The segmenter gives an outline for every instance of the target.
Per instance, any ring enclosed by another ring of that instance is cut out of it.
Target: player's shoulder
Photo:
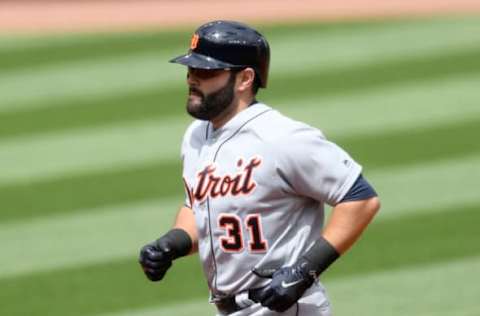
[[[266,141],[279,142],[289,142],[299,138],[308,137],[316,137],[325,138],[325,137],[321,130],[315,127],[309,125],[304,122],[296,120],[282,113],[278,110],[266,106],[271,109],[268,114],[258,118],[260,119],[253,127],[260,136]]]

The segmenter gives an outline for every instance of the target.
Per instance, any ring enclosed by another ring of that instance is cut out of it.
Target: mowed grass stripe
[[[406,216],[410,213],[415,213],[417,209],[431,209],[454,208],[458,204],[466,205],[478,202],[480,197],[477,189],[480,184],[480,156],[472,156],[461,159],[443,160],[434,162],[426,161],[413,165],[376,169],[372,167],[364,170],[364,174],[372,183],[382,199],[382,211],[379,218],[386,217]]]
[[[475,257],[444,263],[437,263],[430,265],[350,277],[340,280],[326,281],[327,293],[331,299],[334,315],[379,316],[387,315],[392,316],[417,315],[428,316],[477,316],[480,312],[477,302],[477,284],[471,280],[471,276],[476,274],[480,266],[480,257]],[[167,305],[161,303],[157,306],[97,315],[98,316],[146,316],[169,315],[183,316],[196,315],[215,315],[216,309],[204,299],[193,299],[186,302]]]
[[[291,34],[286,34],[279,32],[272,32],[270,41],[272,53],[272,65],[281,67],[273,67],[272,73],[276,74],[309,71],[313,68],[317,69],[354,67],[359,64],[373,63],[398,58],[404,59],[430,55],[439,51],[452,53],[478,46],[480,42],[480,19],[474,19],[461,17],[456,19],[425,20],[420,24],[407,20],[400,24],[399,21],[392,21],[388,24],[373,25],[369,28],[357,28],[353,25],[349,28],[327,32],[322,32],[322,27],[313,26],[309,29]]]
[[[468,141],[472,134],[480,134],[480,123],[475,120],[428,130],[413,130],[400,135],[387,133],[337,141],[340,145],[348,150],[365,168],[366,176],[374,173],[373,180],[383,181],[382,187],[389,188],[395,179],[399,179],[397,185],[402,185],[406,195],[411,196],[408,192],[411,188],[410,182],[423,184],[416,192],[421,192],[434,188],[430,195],[434,199],[449,202],[447,197],[456,200],[455,196],[472,199],[478,196],[474,188],[478,187],[479,169],[474,167],[480,163],[478,156],[480,145]],[[34,181],[27,181],[18,183],[6,182],[0,189],[0,199],[4,203],[0,215],[1,220],[14,220],[34,216],[46,216],[50,214],[74,212],[86,208],[137,201],[182,194],[181,171],[180,158],[174,160],[141,164],[135,166],[93,171]],[[409,199],[398,199],[395,203],[408,203]],[[443,192],[450,187],[453,193]],[[466,182],[471,183],[470,187],[464,186]]]
[[[477,47],[454,52],[437,52],[430,55],[423,55],[411,58],[405,58],[399,57],[394,59],[384,60],[380,59],[372,63],[361,64],[354,67],[349,67],[327,71],[323,71],[312,68],[308,71],[300,72],[291,72],[286,80],[273,80],[264,94],[266,98],[276,95],[278,91],[289,91],[290,98],[331,94],[347,93],[351,91],[364,91],[370,89],[377,89],[410,82],[421,82],[435,79],[472,74],[478,74],[480,70],[480,60],[477,58],[480,52],[480,47]]]
[[[42,66],[48,64],[57,62],[72,61],[85,58],[95,58],[114,55],[119,56],[129,55],[139,52],[155,50],[166,47],[185,46],[185,37],[189,39],[193,29],[184,27],[177,30],[161,31],[143,31],[119,33],[98,33],[53,34],[30,36],[26,35],[16,36],[4,34],[0,34],[0,51],[3,63],[2,68],[9,67],[13,68]],[[390,38],[391,32],[400,33],[409,38],[422,35],[424,38],[433,37],[441,32],[449,38],[462,32],[464,36],[470,36],[465,31],[473,31],[478,25],[477,17],[467,16],[458,16],[454,17],[423,18],[360,20],[317,22],[268,24],[253,25],[274,40],[279,37],[294,37],[300,34],[321,35],[333,35],[350,34],[354,32],[358,36],[376,31]],[[55,59],[48,58],[53,52],[58,52]],[[26,50],[34,54],[25,55]]]
[[[471,107],[471,103],[476,100],[475,82],[479,80],[480,69],[475,62],[451,68],[438,65],[435,75],[419,82],[407,76],[398,83],[397,79],[398,68],[393,64],[387,66],[380,72],[375,64],[370,66],[375,69],[350,69],[341,76],[336,71],[316,73],[315,77],[297,78],[295,85],[288,77],[271,77],[272,87],[265,91],[261,90],[258,98],[273,105],[280,104],[280,109],[283,108],[300,112],[305,105],[311,108],[307,111],[319,110],[313,114],[321,115],[323,108],[332,103],[345,102],[340,108],[348,107],[358,111],[361,105],[365,113],[375,104],[375,112],[381,111],[385,112],[387,105],[392,104],[399,108],[393,108],[395,112],[408,113],[406,109],[413,107],[419,112],[428,105],[431,111],[435,102],[440,107],[453,108],[452,104]],[[162,119],[185,115],[186,84],[182,83],[166,90],[161,85],[147,89],[142,88],[111,93],[108,97],[85,96],[61,101],[53,99],[42,105],[38,103],[38,107],[13,111],[0,112],[0,119],[3,123],[0,127],[0,139],[43,132],[60,131],[128,122],[134,120],[143,120],[155,117]],[[418,67],[414,62],[410,64],[402,64],[400,68],[410,70],[413,75]],[[360,77],[376,78],[367,87]],[[299,85],[303,91],[311,90],[304,95],[299,95],[296,91]],[[446,63],[458,65],[457,58],[453,58]],[[185,69],[177,69],[178,73],[183,73]],[[311,120],[313,116],[303,115]],[[280,84],[283,88],[274,88]],[[447,71],[442,73],[442,66]],[[468,65],[468,71],[463,72]],[[387,114],[391,116],[390,108]],[[416,104],[420,104],[418,110]]]
[[[117,169],[68,177],[46,181],[27,183],[0,188],[0,198],[2,205],[0,216],[2,221],[13,220],[21,220],[58,214],[74,214],[78,212],[83,213],[85,209],[155,199],[182,195],[184,191],[180,161],[172,163],[155,163],[124,169]]]
[[[446,49],[456,46],[468,45],[478,39],[480,24],[477,19],[470,17],[460,17],[444,18],[420,19],[361,21],[349,21],[293,24],[265,25],[254,25],[273,42],[277,43],[274,47],[276,51],[285,51],[284,56],[277,55],[279,61],[289,54],[292,47],[291,43],[310,42],[310,46],[301,46],[295,53],[312,50],[312,42],[325,53],[321,58],[327,60],[333,49],[355,42],[355,51],[343,51],[349,57],[364,52],[370,54],[375,46],[375,53],[380,55],[409,49],[403,44],[407,39],[411,45],[423,49]],[[7,39],[0,37],[0,67],[5,71],[26,68],[30,69],[54,64],[81,60],[120,56],[130,56],[140,53],[170,49],[179,49],[187,47],[192,31],[186,29],[182,31],[157,32],[113,33],[41,36],[26,38],[22,35],[15,44],[15,38]],[[318,58],[306,62],[318,62]],[[338,42],[338,37],[346,38]]]
[[[158,32],[144,31],[146,32],[124,33],[78,34],[68,34],[46,35],[35,37],[20,36],[15,44],[15,38],[2,42],[0,37],[0,66],[2,74],[9,73],[24,69],[29,70],[40,69],[57,64],[62,64],[82,61],[134,56],[140,55],[144,53],[177,50],[185,47],[185,37],[189,35],[185,32],[180,31]]]
[[[445,263],[432,261],[432,265],[422,266],[370,274],[366,276],[360,275],[343,280],[326,281],[327,290],[332,300],[335,315],[378,316],[388,315],[393,316],[413,315],[432,316],[448,316],[452,315],[465,316],[480,315],[480,308],[478,302],[478,283],[474,278],[480,268],[480,256],[460,260],[452,256],[452,262]],[[420,240],[423,235],[417,236]]]
[[[360,135],[392,133],[397,131],[400,135],[407,131],[428,128],[440,125],[447,125],[470,118],[480,117],[480,108],[478,104],[478,83],[480,79],[480,75],[468,75],[466,76],[456,76],[423,82],[411,82],[364,91],[358,91],[329,96],[305,97],[292,100],[287,98],[275,101],[273,105],[285,114],[314,126],[319,127],[328,137],[339,138],[356,136]]]
[[[440,159],[447,154],[457,156],[477,151],[479,144],[469,142],[469,137],[479,132],[478,121],[480,109],[477,105],[476,83],[480,76],[467,76],[448,80],[440,80],[416,86],[409,85],[368,93],[360,93],[321,100],[317,103],[311,98],[291,102],[283,101],[277,108],[296,119],[318,126],[331,139],[350,149],[350,144],[362,154],[364,148],[368,151],[379,149],[378,141],[383,139],[382,146],[391,146],[391,138],[399,141],[401,145],[391,151],[386,163],[400,163],[399,159],[416,160],[427,154],[429,159],[437,159],[425,149],[432,147]],[[178,158],[182,135],[191,118],[183,112],[177,116],[137,121],[132,121],[111,125],[79,128],[63,133],[50,132],[28,137],[15,137],[4,139],[0,144],[0,157],[4,170],[0,176],[0,186],[23,182],[39,181],[46,179],[110,169],[125,168],[129,165],[141,165]],[[171,105],[184,112],[184,105]],[[419,156],[410,154],[415,149],[419,150]],[[169,105],[158,106],[164,109]]]
[[[63,104],[68,107],[70,100],[99,97],[119,93],[133,92],[146,87],[162,90],[170,89],[173,84],[178,84],[185,79],[185,70],[176,65],[168,63],[172,54],[166,54],[161,51],[156,51],[133,57],[114,57],[104,60],[81,61],[70,65],[58,64],[38,73],[26,70],[21,71],[0,77],[0,91],[2,98],[0,105],[0,111],[33,108],[45,105],[56,99],[62,99]]]
[[[10,315],[29,315],[34,311],[38,314],[59,315],[68,310],[70,315],[83,315],[142,307],[162,303],[175,302],[184,302],[186,298],[205,297],[205,283],[199,269],[199,264],[196,257],[179,260],[161,285],[155,286],[148,283],[143,277],[135,258],[136,251],[131,258],[111,261],[100,264],[60,269],[47,272],[29,274],[0,280],[0,288],[4,299],[3,310]],[[455,259],[477,257],[480,253],[480,246],[476,241],[476,228],[480,215],[477,204],[470,207],[459,205],[453,209],[445,209],[441,212],[418,209],[416,214],[381,222],[374,222],[363,238],[351,252],[342,258],[328,272],[327,281],[379,271],[390,271],[392,267],[402,269],[421,264],[427,265],[436,262],[445,262]],[[445,218],[451,216],[454,211],[454,220],[446,221]],[[23,304],[17,304],[20,299]],[[444,236],[450,237],[447,241]]]
[[[0,177],[0,186],[15,182],[29,182],[44,178],[52,178],[110,169],[125,168],[129,166],[137,167],[143,164],[179,159],[182,136],[190,121],[189,117],[185,116],[181,119],[171,120],[158,120],[152,119],[148,121],[134,122],[108,127],[87,128],[82,130],[63,134],[52,133],[20,141],[13,139],[0,143],[0,160],[4,169]]]
[[[342,278],[349,275],[380,270],[390,270],[396,268],[402,268],[412,265],[427,264],[435,262],[477,256],[480,252],[480,245],[475,241],[477,233],[474,227],[475,223],[467,224],[470,220],[477,221],[480,217],[478,210],[479,203],[462,204],[459,200],[455,205],[443,206],[432,202],[431,208],[422,208],[425,204],[421,203],[417,206],[411,206],[412,211],[408,210],[402,217],[388,216],[385,220],[381,220],[382,213],[388,213],[389,209],[387,205],[382,206],[379,217],[374,219],[366,232],[351,251],[344,256],[329,272],[329,278]],[[464,227],[469,227],[469,231],[460,231],[458,227]]]
[[[35,108],[49,107],[52,103],[65,106],[84,100],[92,102],[98,98],[112,97],[117,93],[124,95],[135,93],[138,89],[150,91],[167,91],[171,89],[178,89],[185,79],[185,69],[178,65],[169,64],[155,53],[151,58],[139,58],[129,63],[125,60],[111,60],[90,65],[79,65],[74,69],[59,67],[47,77],[32,77],[28,74],[22,74],[15,80],[10,76],[0,80],[3,101],[0,105],[0,111],[8,111]],[[317,69],[312,66],[306,71],[291,71],[281,75],[275,75],[273,69],[282,65],[272,66],[272,73],[269,87],[264,93],[267,98],[284,96],[295,97],[339,94],[340,92],[361,91],[397,84],[414,80],[427,80],[461,74],[475,74],[480,72],[480,63],[477,58],[480,47],[458,50],[452,53],[435,51],[428,55],[422,55],[409,58],[396,57],[392,59],[379,59],[373,62],[361,63],[338,69],[332,66]],[[25,91],[26,86],[35,90],[33,92]],[[169,104],[169,98],[163,100]],[[101,72],[96,74],[91,72]]]
[[[369,73],[370,66],[380,63],[369,76],[377,78],[375,85],[390,83],[384,79],[387,69],[393,71],[396,82],[406,73],[399,71],[412,61],[419,70],[413,73],[418,77],[420,73],[424,79],[432,69],[436,70],[435,74],[441,73],[449,59],[456,60],[460,69],[478,69],[478,63],[472,64],[476,60],[470,56],[478,54],[480,40],[464,39],[462,44],[447,44],[443,34],[436,34],[441,47],[425,45],[432,42],[418,39],[411,41],[411,46],[403,45],[401,41],[391,40],[396,37],[395,33],[376,37],[375,32],[369,32],[360,46],[355,35],[347,34],[344,40],[339,36],[326,51],[320,34],[318,41],[312,41],[310,32],[305,36],[293,37],[290,45],[279,39],[281,46],[277,52],[278,60],[272,53],[272,77],[285,78],[279,83],[282,87],[290,83],[292,74],[300,81],[306,72],[305,81],[315,79],[328,82],[339,80],[338,76],[347,77],[352,67],[362,73],[362,77]],[[0,109],[9,110],[16,108],[24,108],[45,106],[53,99],[61,99],[63,104],[68,105],[72,99],[81,98],[85,95],[103,97],[114,94],[118,91],[133,92],[137,89],[165,88],[180,84],[184,77],[184,73],[178,70],[179,66],[166,63],[172,56],[180,54],[185,50],[174,53],[168,49],[159,51],[143,52],[135,56],[116,56],[109,58],[85,60],[69,63],[55,64],[45,69],[24,70],[7,74],[0,78],[0,85],[3,98],[3,104]],[[296,50],[295,60],[303,61],[303,67],[293,64],[290,51],[285,48],[308,46],[309,50]],[[359,80],[358,75],[341,82],[351,84],[352,82],[363,83],[362,88],[372,84],[371,80]],[[451,37],[456,40],[478,33],[465,31]],[[430,58],[439,69],[424,65]],[[402,49],[391,49],[392,44],[401,45]],[[379,42],[375,45],[365,45],[368,41]],[[385,52],[381,47],[390,47]],[[318,76],[317,72],[322,72],[324,76]],[[376,31],[382,33],[381,27]],[[397,31],[402,33],[402,27]],[[331,35],[327,42],[332,40]],[[411,36],[414,32],[407,33]]]
[[[81,209],[71,213],[46,216],[35,219],[35,214],[27,220],[5,221],[0,226],[0,248],[11,254],[0,263],[0,277],[6,277],[10,275],[49,270],[60,266],[65,267],[77,265],[102,262],[122,258],[135,250],[135,244],[140,244],[151,236],[155,236],[170,227],[177,209],[185,199],[178,193],[162,199],[154,199],[135,203],[111,205],[103,208]],[[376,218],[377,223],[394,219],[419,215],[426,216],[435,216],[444,221],[445,208],[455,210],[458,205],[478,205],[480,201],[477,190],[479,183],[480,171],[476,167],[480,161],[480,157],[459,162],[453,161],[444,164],[420,165],[409,168],[387,169],[380,172],[371,171],[366,173],[380,195],[382,203],[382,210]],[[24,248],[33,243],[36,248],[26,253]],[[181,183],[177,184],[169,190],[181,190]],[[411,225],[400,229],[409,231]],[[48,259],[41,255],[50,252]],[[104,244],[109,244],[108,252],[104,248]],[[420,222],[421,228],[426,223]],[[17,263],[20,256],[23,260]],[[388,261],[385,267],[392,263]]]
[[[480,143],[476,142],[472,142],[471,135],[480,135],[480,117],[474,119],[444,125],[428,129],[404,130],[397,133],[389,133],[381,134],[376,137],[366,137],[346,139],[341,141],[352,155],[366,166],[372,168],[387,168],[393,166],[408,165],[420,162],[426,162],[428,163],[443,159],[452,159],[480,151]],[[372,157],[372,152],[383,157],[376,159]]]
[[[10,254],[0,261],[0,278],[71,266],[88,265],[129,257],[138,251],[138,247],[158,237],[160,233],[166,231],[172,227],[176,213],[184,201],[180,198],[154,200],[131,205],[125,204],[87,210],[73,214],[64,214],[56,217],[32,218],[10,225],[0,224],[0,244],[3,252]]]
[[[178,302],[178,292],[190,298],[195,297],[209,297],[206,283],[203,279],[198,257],[194,256],[186,259],[178,260],[164,280],[162,286],[150,282],[145,278],[137,260],[136,253],[131,258],[95,265],[72,269],[59,269],[39,274],[10,279],[1,281],[0,294],[2,298],[2,313],[9,316],[32,315],[87,315],[152,305],[162,301],[167,302],[174,301]],[[178,281],[181,274],[181,282]],[[110,245],[105,245],[106,249]]]
[[[0,119],[2,123],[0,127],[0,140],[12,137],[25,136],[48,132],[54,132],[59,133],[80,128],[93,127],[101,125],[109,125],[134,121],[148,120],[154,117],[160,119],[170,118],[174,119],[178,116],[186,115],[185,106],[188,91],[186,85],[166,90],[156,87],[149,89],[136,89],[132,92],[118,91],[107,97],[94,97],[76,98],[69,100],[53,100],[37,107],[15,111],[0,112]]]

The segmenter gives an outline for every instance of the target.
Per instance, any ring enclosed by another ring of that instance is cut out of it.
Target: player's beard
[[[195,118],[202,120],[211,120],[221,115],[229,109],[233,105],[234,95],[235,75],[230,72],[230,76],[225,86],[213,92],[206,95],[201,91],[194,87],[189,87],[189,93],[198,96],[200,100],[196,97],[194,101],[189,97],[187,101],[187,112]]]

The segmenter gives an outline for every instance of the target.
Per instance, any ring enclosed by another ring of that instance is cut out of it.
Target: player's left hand
[[[267,285],[259,300],[262,306],[269,308],[271,310],[279,312],[284,312],[292,306],[314,282],[314,278],[307,270],[305,266],[301,264],[298,264],[293,266],[281,268],[272,273],[272,272],[257,270],[252,271],[258,276],[263,277],[271,277],[272,279],[271,283]]]

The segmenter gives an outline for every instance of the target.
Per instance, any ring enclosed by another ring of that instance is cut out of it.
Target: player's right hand
[[[280,268],[274,272],[270,271],[272,269],[258,270],[252,270],[256,275],[263,278],[271,278],[272,282],[260,290],[257,294],[257,301],[263,306],[278,312],[284,312],[292,306],[314,282],[314,278],[305,268],[305,266],[300,263],[293,266]]]
[[[165,238],[161,238],[157,240],[144,246],[140,251],[139,262],[145,274],[149,280],[154,281],[158,281],[162,280],[165,274],[172,264],[173,258],[171,247],[169,244],[169,240]]]

